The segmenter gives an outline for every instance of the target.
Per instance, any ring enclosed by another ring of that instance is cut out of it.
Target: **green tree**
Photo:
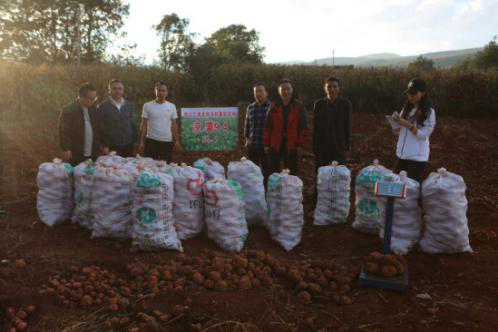
[[[480,51],[475,54],[471,61],[472,66],[476,68],[484,69],[493,68],[498,68],[498,49],[497,38],[495,35],[494,38]]]
[[[67,62],[72,61],[76,58],[77,32],[77,23],[80,3],[84,5],[84,10],[80,19],[81,61],[86,62],[103,61],[107,47],[112,41],[113,37],[125,36],[121,29],[124,23],[122,19],[129,14],[129,5],[120,0],[10,0],[0,2],[0,57],[32,63],[51,62]]]
[[[154,26],[157,33],[161,38],[161,42],[159,50],[159,57],[162,64],[165,68],[172,70],[187,71],[187,58],[193,54],[196,46],[193,40],[195,35],[187,32],[189,20],[184,18],[180,18],[175,12],[174,14],[165,15],[159,24]]]
[[[230,62],[255,63],[262,63],[264,48],[259,45],[259,34],[254,29],[249,30],[243,25],[236,25],[234,24],[220,29],[215,32],[206,40],[206,44],[210,46],[218,56],[222,57],[225,61]]]
[[[408,69],[419,70],[430,70],[434,68],[434,62],[433,60],[423,56],[424,55],[420,55],[413,61],[408,64]]]
[[[497,36],[494,36],[492,40],[480,51],[476,53],[472,56],[465,59],[457,64],[457,68],[464,69],[479,69],[498,68],[498,51]]]

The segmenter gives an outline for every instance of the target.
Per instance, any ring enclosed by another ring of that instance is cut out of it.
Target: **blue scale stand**
[[[383,254],[390,254],[394,206],[395,199],[402,199],[406,197],[406,187],[403,183],[397,182],[377,181],[375,184],[375,194],[378,196],[387,197],[386,211],[384,233]],[[399,276],[391,278],[386,278],[379,276],[367,274],[365,265],[363,265],[360,273],[359,280],[360,284],[370,287],[400,291],[406,291],[408,288],[408,269],[405,265],[405,272]]]

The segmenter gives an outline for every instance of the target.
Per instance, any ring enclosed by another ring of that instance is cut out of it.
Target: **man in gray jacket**
[[[137,140],[137,127],[134,118],[134,107],[132,103],[123,98],[124,92],[124,85],[122,81],[118,79],[112,79],[109,84],[109,98],[98,105],[98,110],[101,116],[102,122],[102,131],[104,144],[109,147],[109,151],[116,151],[117,154],[123,157],[129,157],[133,155],[134,149],[134,145]]]

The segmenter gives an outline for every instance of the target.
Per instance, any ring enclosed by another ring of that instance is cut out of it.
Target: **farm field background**
[[[297,285],[287,276],[270,269],[271,282],[245,289],[216,290],[198,286],[190,280],[189,273],[176,273],[174,282],[183,279],[181,287],[160,289],[155,297],[139,297],[147,292],[132,291],[127,297],[131,306],[114,312],[107,303],[66,307],[55,294],[40,291],[56,274],[62,279],[90,271],[108,270],[126,286],[144,278],[145,285],[156,267],[175,265],[197,269],[195,256],[207,260],[222,259],[236,261],[235,255],[221,252],[205,235],[183,242],[184,255],[174,252],[130,253],[130,241],[121,240],[91,239],[88,232],[68,223],[51,229],[40,222],[36,213],[36,174],[38,164],[59,154],[56,133],[57,113],[61,106],[73,98],[75,86],[83,81],[93,81],[99,88],[99,96],[103,96],[109,77],[118,76],[124,80],[130,99],[136,103],[137,115],[142,102],[151,98],[153,82],[160,78],[173,82],[173,100],[179,106],[239,106],[243,120],[245,106],[251,99],[252,80],[274,83],[280,74],[296,81],[298,96],[308,105],[321,95],[321,81],[331,68],[271,67],[239,68],[235,76],[233,67],[227,66],[213,77],[212,85],[198,86],[187,78],[154,71],[112,67],[85,67],[80,71],[70,67],[34,67],[0,64],[0,81],[3,88],[0,92],[0,259],[7,261],[0,265],[0,329],[8,330],[7,308],[34,304],[37,308],[28,320],[29,331],[108,331],[106,323],[114,317],[131,319],[128,324],[114,324],[113,330],[126,331],[145,322],[143,314],[154,316],[154,309],[168,315],[166,322],[150,323],[140,331],[269,331],[498,331],[498,287],[496,262],[498,258],[498,179],[495,175],[498,165],[497,72],[470,72],[436,71],[431,74],[436,96],[437,127],[431,139],[431,156],[428,172],[443,167],[464,177],[468,188],[470,239],[474,254],[428,255],[414,249],[406,258],[409,267],[410,289],[404,294],[365,288],[358,285],[357,278],[363,256],[382,247],[379,238],[358,233],[350,227],[355,214],[353,207],[347,224],[333,227],[313,227],[311,206],[313,161],[310,148],[301,156],[299,176],[304,180],[305,226],[301,245],[287,254],[260,228],[251,228],[242,256],[267,267],[271,261],[290,266],[329,266],[336,275],[329,278],[337,284],[337,290],[329,284],[305,303],[298,296]],[[395,139],[382,117],[401,106],[401,92],[412,73],[395,70],[365,70],[336,72],[345,82],[345,94],[352,99],[355,106],[353,121],[353,151],[346,164],[355,175],[376,158],[388,168],[394,164]],[[183,152],[175,155],[175,161],[192,164],[198,158],[208,156],[225,164],[244,156],[244,148],[240,147],[236,152],[199,153]],[[464,80],[472,80],[473,93],[456,89]],[[417,294],[430,294],[430,300],[418,299]],[[16,263],[21,258],[27,265]]]

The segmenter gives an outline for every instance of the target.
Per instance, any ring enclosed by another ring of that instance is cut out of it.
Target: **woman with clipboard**
[[[400,127],[392,130],[398,135],[397,147],[396,151],[397,161],[395,169],[395,173],[405,170],[409,177],[419,182],[423,181],[424,170],[429,158],[430,150],[429,138],[433,131],[436,123],[435,112],[427,95],[427,90],[425,81],[419,78],[414,78],[409,83],[405,93],[408,99],[398,117],[395,113],[392,118]]]

